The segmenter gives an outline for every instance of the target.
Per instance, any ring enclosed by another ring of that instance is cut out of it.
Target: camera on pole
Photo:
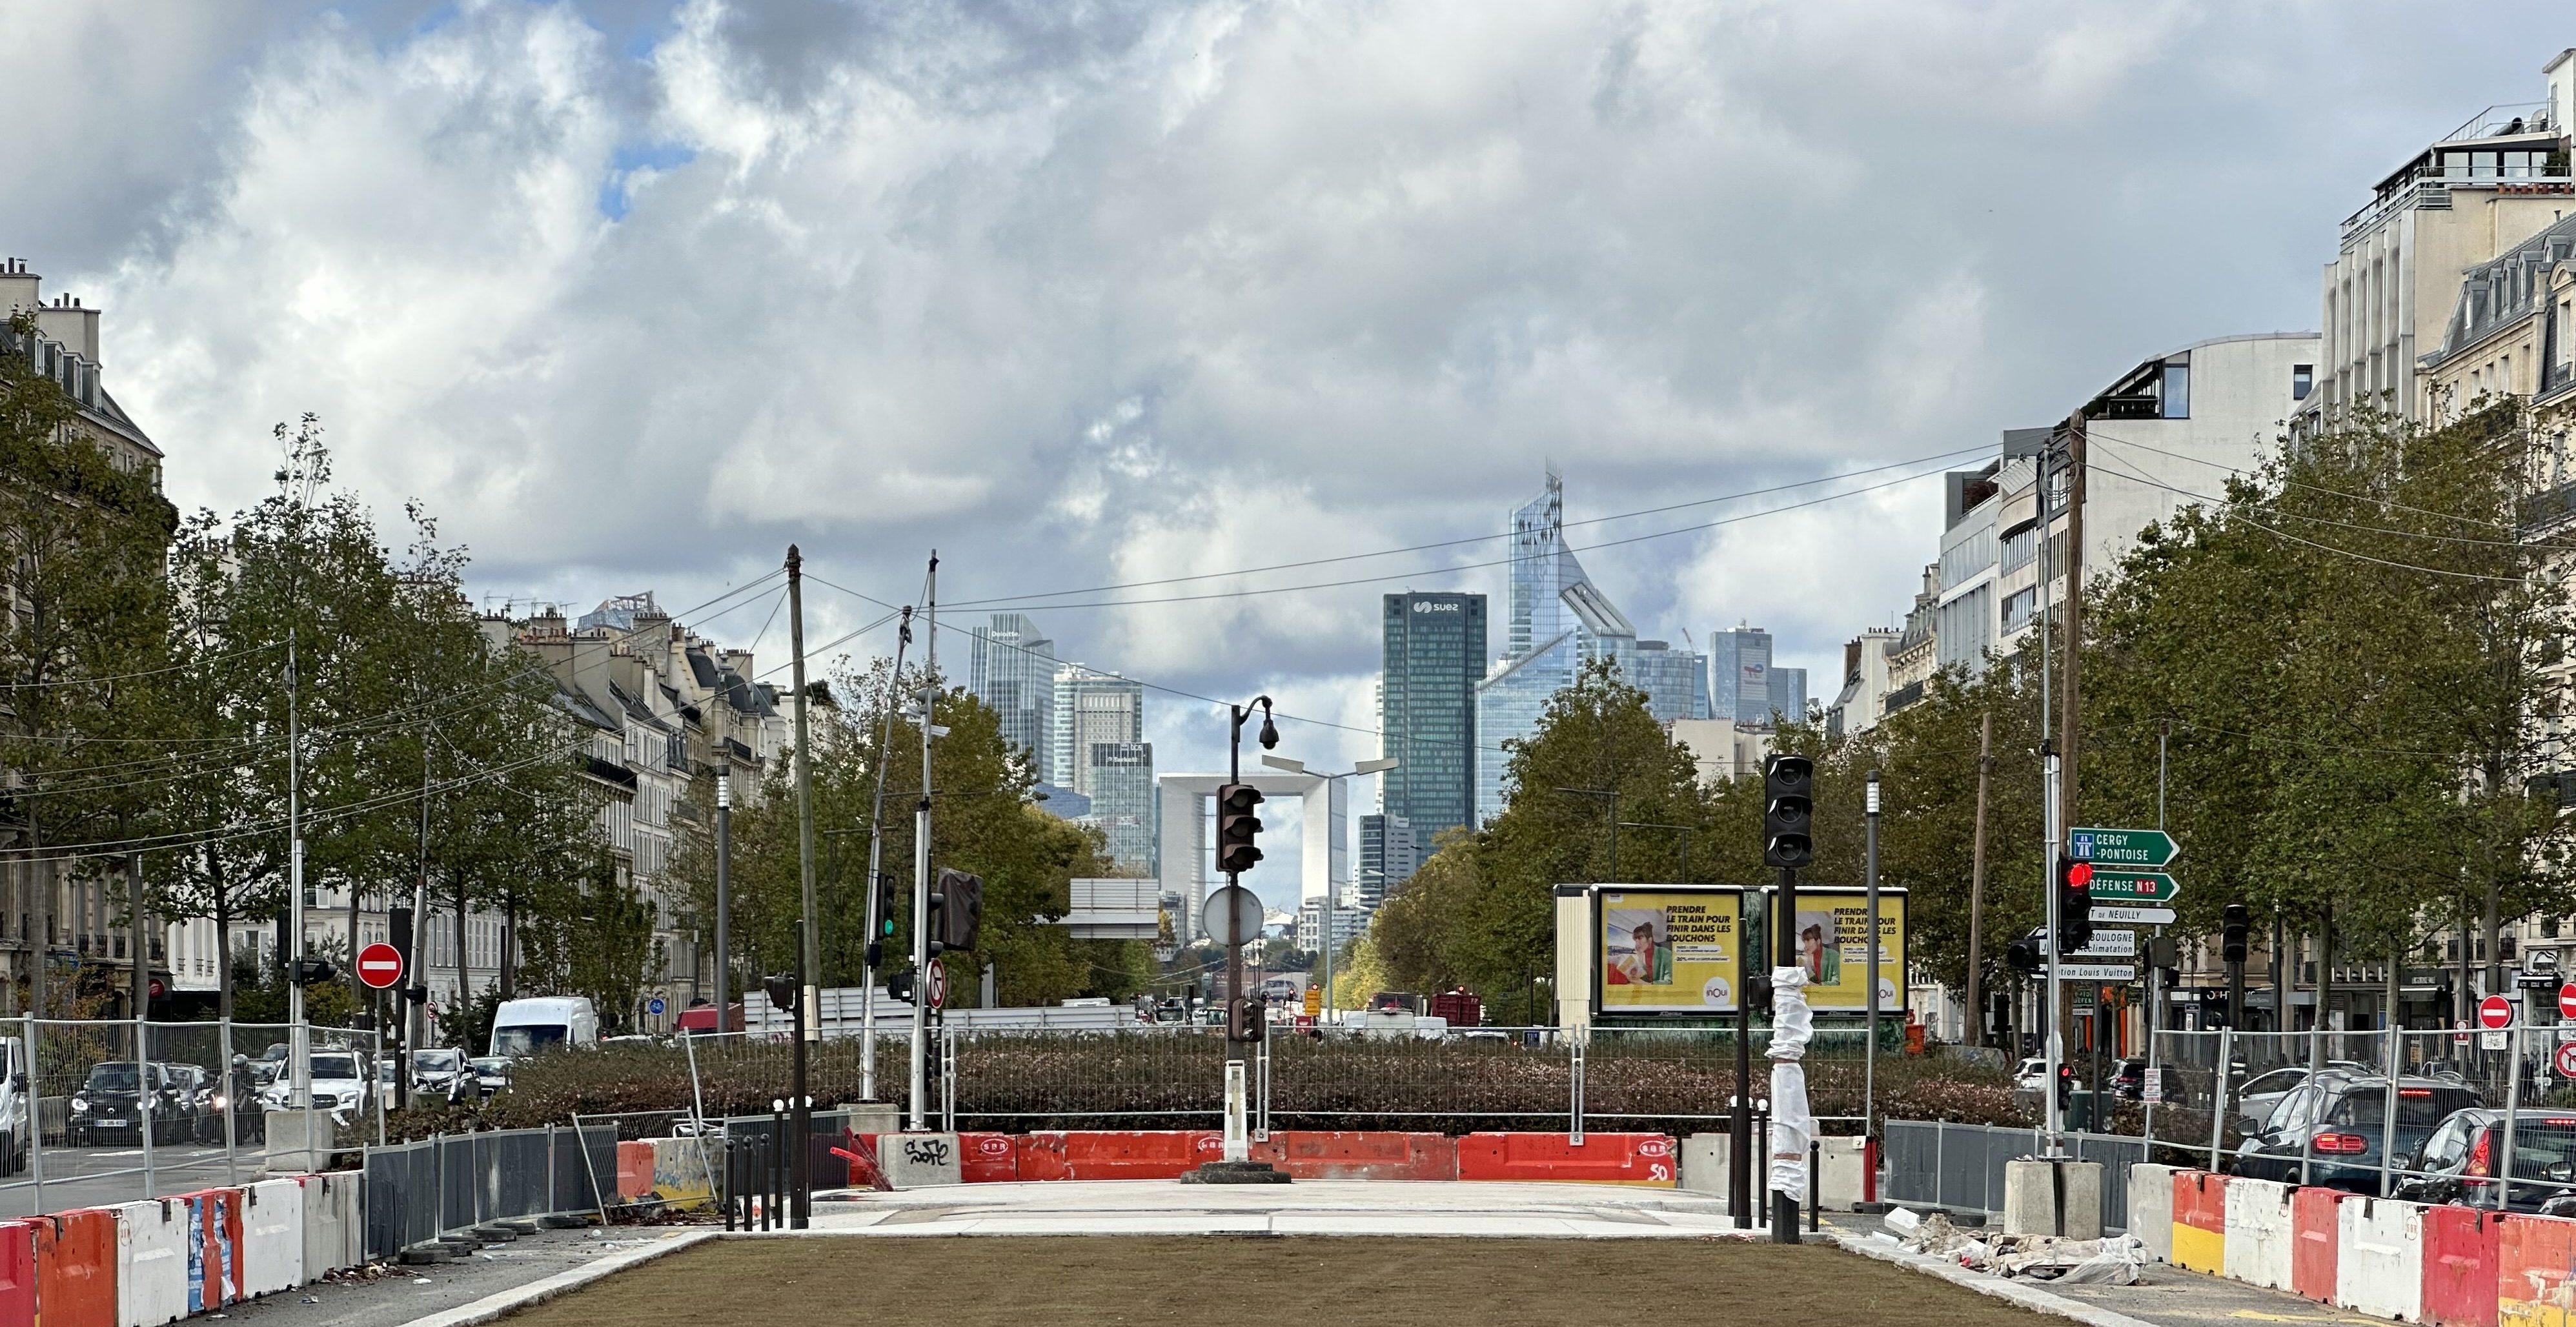
[[[2224,962],[2239,963],[2246,961],[2248,954],[2248,935],[2250,927],[2250,913],[2247,907],[2239,902],[2225,905],[2221,933],[2221,957]]]
[[[1763,846],[1766,867],[1801,870],[1812,861],[1813,765],[1808,757],[1782,754],[1767,758],[1764,770],[1765,789]]]
[[[1263,826],[1255,810],[1264,799],[1263,794],[1251,785],[1237,783],[1220,786],[1216,792],[1218,832],[1217,867],[1224,872],[1235,874],[1250,870],[1264,856],[1255,841]]]
[[[2061,852],[2057,869],[2059,916],[2058,952],[2062,956],[2072,956],[2089,946],[2092,934],[2090,884],[2094,870],[2090,862],[2064,856]]]

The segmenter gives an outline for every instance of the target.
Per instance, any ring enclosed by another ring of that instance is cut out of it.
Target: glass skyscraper
[[[1360,858],[1353,903],[1361,911],[1374,912],[1392,889],[1404,883],[1419,867],[1421,858],[1411,825],[1402,815],[1377,814],[1360,817]]]
[[[1095,742],[1085,752],[1090,787],[1090,810],[1078,820],[1098,827],[1105,833],[1109,852],[1121,869],[1151,873],[1155,868],[1155,786],[1152,745],[1144,742]]]
[[[1740,627],[1711,635],[1710,674],[1713,717],[1731,718],[1740,725],[1772,725],[1776,714],[1803,721],[1806,714],[1806,669],[1773,667],[1773,637],[1761,628]]]
[[[1487,597],[1481,594],[1402,593],[1383,596],[1380,707],[1381,754],[1400,763],[1380,775],[1382,810],[1408,821],[1426,841],[1446,829],[1471,824],[1475,814],[1477,750],[1476,688],[1487,658]]]
[[[1076,663],[1061,666],[1054,677],[1052,765],[1063,774],[1056,782],[1091,800],[1090,814],[1082,819],[1101,828],[1109,835],[1110,849],[1122,868],[1149,871],[1156,869],[1156,804],[1151,745],[1143,741],[1143,684]]]
[[[1476,819],[1482,824],[1503,810],[1508,757],[1499,747],[1508,739],[1526,739],[1535,733],[1550,697],[1572,682],[1582,660],[1603,655],[1619,659],[1624,667],[1637,650],[1636,631],[1627,618],[1594,586],[1562,536],[1562,476],[1550,468],[1543,492],[1511,514],[1507,650],[1478,685],[1476,694],[1477,770]]]
[[[1024,613],[995,613],[987,624],[973,628],[970,640],[968,690],[997,713],[1002,737],[1011,745],[1031,752],[1033,770],[1040,782],[1069,784],[1068,773],[1054,767],[1053,691],[1057,664],[1052,643]]]
[[[1642,640],[1622,660],[1623,678],[1647,693],[1647,710],[1660,722],[1713,717],[1709,688],[1707,656],[1688,649],[1675,649],[1664,641]]]

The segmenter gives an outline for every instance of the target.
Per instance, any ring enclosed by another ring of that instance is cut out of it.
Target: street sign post
[[[377,942],[365,946],[360,952],[357,963],[358,974],[365,985],[374,989],[388,989],[400,981],[403,969],[402,954],[392,944]]]
[[[2487,995],[2479,1004],[2477,1014],[2480,1027],[2485,1031],[2498,1032],[2511,1028],[2515,1018],[2515,1003],[2503,994]]]
[[[2087,893],[2092,900],[2137,905],[2159,906],[2171,903],[2178,897],[2180,886],[2176,877],[2161,871],[2096,866],[2092,871]]]
[[[2125,924],[2170,925],[2176,921],[2176,913],[2172,908],[2110,905],[2096,903],[2091,910],[2091,916],[2096,924]]]
[[[2073,828],[2069,833],[2068,854],[2076,860],[2088,861],[2099,867],[2131,868],[2147,870],[2162,868],[2177,858],[2180,850],[2168,834],[2153,828]]]
[[[667,1002],[663,997],[656,995],[648,999],[646,1003],[646,1013],[652,1017],[661,1017],[667,1010]]]

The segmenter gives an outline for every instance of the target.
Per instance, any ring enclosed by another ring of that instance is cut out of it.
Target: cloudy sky
[[[480,591],[575,604],[647,588],[682,609],[770,568],[795,540],[818,577],[886,602],[912,602],[935,545],[944,602],[1027,606],[1066,654],[1203,696],[1271,692],[1291,711],[1347,726],[1289,725],[1287,748],[1320,766],[1372,754],[1375,601],[1384,588],[1501,589],[1490,543],[1109,592],[1071,592],[1490,535],[1557,463],[1571,521],[1744,492],[1991,444],[1998,430],[2051,420],[2147,355],[2211,335],[2314,327],[2318,268],[2372,180],[2485,105],[2539,99],[2541,63],[2576,37],[2564,6],[2307,3],[1598,2],[841,4],[826,0],[287,4],[1,2],[0,248],[106,312],[108,384],[169,453],[168,486],[183,506],[238,507],[267,483],[272,422],[316,411],[339,448],[341,475],[391,514],[418,496],[474,551]],[[1585,555],[1595,579],[1650,635],[1764,624],[1829,699],[1843,638],[1900,614],[1938,534],[1937,479]],[[1205,705],[1161,696],[1150,731],[1164,769],[1215,766],[1224,732]],[[1839,490],[1833,485],[1587,527],[1578,544],[1697,524]],[[861,600],[818,589],[809,640],[827,640],[877,615]],[[756,597],[706,629],[737,644],[759,637],[769,601]]]

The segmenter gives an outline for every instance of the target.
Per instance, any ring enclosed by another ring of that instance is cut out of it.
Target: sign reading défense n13
[[[1601,886],[1593,892],[1595,926],[1593,950],[1594,1006],[1601,1013],[1715,1013],[1735,1011],[1742,980],[1742,895],[1736,888],[1677,885]]]
[[[1827,1012],[1864,1012],[1868,1007],[1867,982],[1868,960],[1866,890],[1848,885],[1816,886],[1800,884],[1796,891],[1797,916],[1794,930],[1799,958],[1807,973],[1806,1000],[1811,1008]],[[1906,994],[1906,890],[1883,885],[1879,892],[1880,929],[1879,1008],[1884,1013],[1903,1010]],[[1776,889],[1766,888],[1766,903],[1776,896]]]

